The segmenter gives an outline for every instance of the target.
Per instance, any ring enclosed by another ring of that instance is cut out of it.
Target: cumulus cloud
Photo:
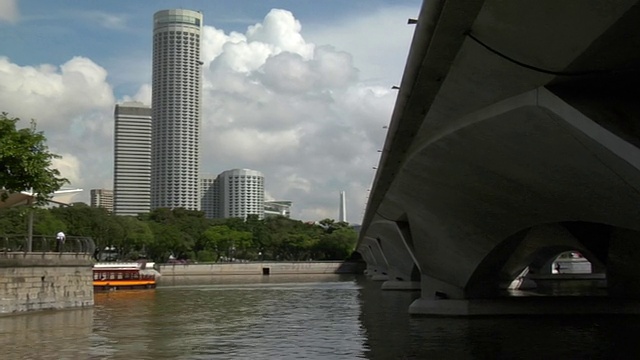
[[[299,21],[295,19],[292,13],[286,10],[278,9],[273,9],[267,15],[262,23],[251,26],[248,30],[246,35],[249,42],[257,42],[266,44],[270,44],[278,51],[284,51],[298,54],[308,59],[313,55],[314,44],[306,43],[301,34],[301,25]]]
[[[412,5],[396,5],[398,6],[371,7],[372,11],[360,16],[343,17],[337,18],[332,22],[313,23],[306,26],[309,41],[321,44],[330,44],[336,48],[348,50],[355,60],[354,64],[365,76],[361,77],[362,82],[385,84],[389,87],[400,83],[415,25],[407,25],[407,19],[418,16],[419,7]]]
[[[4,110],[13,113],[19,113],[26,118],[47,119],[48,124],[64,126],[73,115],[84,113],[96,107],[110,106],[114,101],[113,94],[110,86],[106,81],[107,71],[89,59],[81,57],[75,57],[58,67],[46,64],[35,67],[29,66],[20,66],[11,62],[7,57],[0,57],[0,104]]]
[[[266,190],[270,199],[293,201],[292,217],[304,220],[336,218],[340,191],[347,190],[348,221],[359,222],[376,165],[385,135],[382,125],[388,123],[396,95],[387,84],[372,84],[360,78],[371,76],[354,65],[361,62],[346,45],[327,42],[313,43],[303,36],[301,23],[289,11],[273,9],[260,22],[248,27],[245,32],[229,32],[210,26],[203,27],[202,44],[203,78],[203,118],[201,140],[202,173],[214,175],[233,168],[249,168],[264,172]],[[61,65],[20,66],[0,56],[0,109],[25,119],[37,118],[38,129],[44,131],[52,151],[64,156],[54,164],[72,182],[71,186],[85,188],[81,201],[88,201],[88,190],[92,188],[112,188],[113,164],[113,108],[115,101],[111,82],[123,83],[131,80],[129,94],[119,96],[118,101],[135,100],[151,105],[150,60],[142,56],[128,57],[126,61],[110,61],[109,73],[94,61],[85,57],[71,57]],[[398,67],[403,65],[405,54],[399,56]],[[389,46],[394,47],[397,39],[388,39]]]
[[[67,179],[72,184],[78,184],[82,183],[81,166],[80,160],[75,155],[67,153],[58,154],[62,158],[53,159],[52,163],[52,167],[58,170],[61,176]]]
[[[0,22],[5,22],[14,23],[18,21],[20,16],[18,7],[17,0],[0,0]]]
[[[373,175],[371,167],[377,163],[377,151],[385,137],[381,126],[389,120],[395,94],[386,89],[362,84],[358,81],[359,71],[354,65],[352,54],[330,45],[319,45],[307,42],[302,35],[300,23],[287,10],[271,10],[261,23],[249,27],[245,34],[229,33],[210,27],[205,28],[203,38],[204,69],[203,166],[205,172],[214,174],[228,169],[240,167],[256,169],[264,172],[270,196],[295,202],[293,215],[307,220],[337,216],[339,190],[354,191],[352,204],[361,209],[364,205],[364,189],[368,188]]]
[[[89,59],[82,57],[75,57],[59,66],[44,64],[37,66],[22,66],[12,63],[7,57],[0,57],[0,109],[24,120],[35,119],[38,131],[43,131],[52,152],[61,155],[62,159],[54,160],[54,166],[71,182],[70,186],[86,188],[99,187],[112,187],[104,179],[111,179],[112,165],[112,142],[113,124],[112,117],[114,98],[111,87],[107,82],[107,71]],[[28,121],[23,121],[17,126],[28,126]],[[88,194],[83,199],[88,201]]]

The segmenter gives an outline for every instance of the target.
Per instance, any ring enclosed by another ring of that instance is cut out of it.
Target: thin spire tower
[[[345,191],[340,191],[340,199],[339,216],[338,221],[341,222],[346,222],[346,195]]]

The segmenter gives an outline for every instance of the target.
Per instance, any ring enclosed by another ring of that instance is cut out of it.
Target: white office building
[[[216,218],[221,218],[220,209],[220,203],[218,185],[216,177],[212,176],[202,176],[200,182],[201,180],[201,211],[204,212],[205,218],[211,219]]]
[[[148,213],[150,209],[151,154],[151,108],[139,102],[126,102],[115,106],[114,117],[114,166],[113,189],[113,210],[116,215],[134,216],[140,213]]]
[[[262,173],[258,171],[246,169],[234,169],[223,172],[217,176],[214,186],[217,190],[219,202],[219,212],[217,217],[226,218],[245,218],[249,215],[256,214],[260,220],[264,218],[264,177]]]
[[[176,208],[180,207],[192,210],[200,210],[200,183],[199,179],[200,159],[200,140],[202,89],[200,52],[203,17],[200,12],[181,9],[157,11],[154,15],[152,88],[152,152],[151,185],[151,208]]]
[[[110,214],[113,210],[113,201],[114,199],[112,190],[102,189],[90,189],[90,207],[98,207],[105,208]]]

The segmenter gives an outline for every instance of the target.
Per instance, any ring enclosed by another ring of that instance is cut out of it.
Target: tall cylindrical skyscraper
[[[200,156],[200,139],[202,91],[200,49],[203,16],[200,12],[180,9],[157,11],[154,16],[152,92],[152,144],[151,205],[152,209],[164,207],[169,208],[176,208],[180,207],[198,211],[200,207],[199,184]]]

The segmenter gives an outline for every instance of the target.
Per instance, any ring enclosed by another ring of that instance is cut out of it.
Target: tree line
[[[326,219],[317,224],[298,221],[282,217],[261,220],[256,216],[248,216],[246,220],[237,218],[212,220],[204,218],[204,213],[182,209],[159,209],[136,217],[111,215],[103,208],[92,208],[83,203],[76,203],[71,206],[46,209],[39,207],[0,207],[0,236],[11,234],[26,234],[29,212],[33,212],[33,235],[53,236],[60,230],[71,236],[83,236],[93,238],[99,252],[94,255],[99,259],[107,258],[122,260],[145,258],[158,262],[165,262],[170,259],[199,261],[242,260],[341,260],[349,256],[354,250],[357,234],[347,223]],[[52,161],[61,157],[48,151],[44,134],[36,129],[36,123],[32,120],[29,127],[19,129],[17,125],[20,120],[1,111],[0,116],[0,204],[11,194],[27,190],[34,194],[35,205],[44,205],[68,180],[61,177],[59,171],[52,167]]]
[[[133,260],[144,258],[158,262],[166,262],[173,259],[177,260],[205,262],[266,260],[273,261],[335,260],[344,260],[353,253],[357,239],[357,233],[348,223],[325,219],[317,223],[308,223],[279,216],[262,220],[255,215],[250,215],[246,218],[206,219],[203,212],[180,208],[172,209],[161,208],[138,216],[119,216],[108,213],[105,208],[95,208],[83,203],[75,203],[70,206],[48,208],[13,207],[0,210],[0,234],[26,234],[28,211],[33,211],[33,236],[53,236],[61,230],[69,236],[85,236],[93,238],[99,252],[94,255],[100,260]]]

